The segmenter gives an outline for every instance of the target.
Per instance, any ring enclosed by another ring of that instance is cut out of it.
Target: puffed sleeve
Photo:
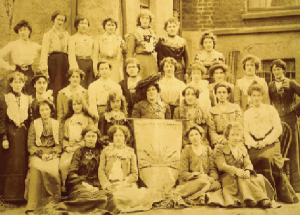
[[[69,61],[70,69],[77,69],[79,68],[78,65],[76,58],[75,50],[76,42],[76,35],[74,35],[70,37],[68,47],[68,57]]]
[[[136,156],[133,150],[133,149],[130,148],[131,152],[130,163],[130,172],[128,176],[127,176],[125,180],[129,183],[136,183],[138,179],[138,175],[137,160]]]
[[[41,52],[40,62],[39,69],[42,70],[48,70],[48,58],[50,47],[50,37],[49,33],[45,33],[43,37]]]
[[[134,57],[136,45],[136,38],[134,34],[130,34],[128,38],[128,49],[126,58],[129,58]]]
[[[209,147],[208,146],[209,162],[209,168],[210,168],[209,172],[209,176],[215,178],[213,179],[218,180],[219,178],[219,176],[217,166],[215,162],[214,154],[211,148]]]
[[[190,171],[190,157],[188,151],[189,147],[188,147],[184,149],[183,149],[180,160],[180,177],[183,181],[187,181],[193,178],[194,177],[192,173]]]
[[[214,154],[215,160],[217,166],[219,171],[228,173],[229,174],[232,176],[234,176],[236,174],[237,168],[234,166],[228,165],[226,162],[226,160],[223,151],[224,145],[217,145],[215,148]]]
[[[171,110],[168,104],[166,104],[166,108],[165,119],[172,119],[171,116]]]
[[[138,103],[134,105],[132,113],[132,118],[141,118],[141,107],[140,103]]]
[[[100,158],[100,162],[98,172],[98,176],[102,189],[106,189],[110,184],[109,180],[106,174],[105,168],[107,164],[107,159],[106,154],[107,148],[105,148],[101,153]]]
[[[37,156],[39,149],[36,145],[35,143],[36,141],[36,134],[34,126],[34,122],[32,122],[29,128],[28,137],[28,150],[31,156],[35,155],[36,154]]]
[[[8,70],[14,70],[14,66],[10,66],[9,62],[4,61],[3,59],[4,57],[12,52],[14,47],[14,42],[11,42],[9,43],[0,50],[0,67],[5,69]]]

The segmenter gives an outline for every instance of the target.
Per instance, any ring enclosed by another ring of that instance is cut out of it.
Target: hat
[[[228,66],[223,63],[224,62],[219,61],[215,61],[215,63],[214,61],[211,67],[210,66],[209,73],[211,77],[212,77],[216,69],[217,69],[221,68],[224,72],[224,73],[228,70]]]
[[[31,81],[31,82],[33,86],[36,82],[36,80],[42,77],[46,79],[47,82],[49,82],[49,74],[48,76],[47,72],[39,71],[35,73]]]
[[[145,99],[145,95],[143,95],[145,90],[150,86],[153,85],[158,85],[158,82],[161,76],[161,74],[160,72],[156,74],[150,76],[145,79],[141,80],[138,82],[136,87],[135,88],[139,98],[139,100],[141,100]]]

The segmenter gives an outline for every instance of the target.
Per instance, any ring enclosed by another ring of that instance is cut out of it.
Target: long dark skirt
[[[16,65],[16,70],[19,71],[24,74],[27,78],[26,83],[25,81],[24,93],[28,95],[33,95],[35,90],[34,89],[34,88],[31,82],[34,75],[34,71],[32,69],[31,65],[28,66],[28,70],[24,71],[22,70],[20,66]]]
[[[50,78],[49,89],[53,89],[53,95],[56,102],[56,100],[58,92],[69,84],[69,82],[66,76],[68,69],[69,69],[68,56],[66,53],[60,52],[54,52],[49,55],[48,60],[48,73]]]
[[[290,160],[291,183],[296,192],[300,192],[300,155],[299,136],[299,130],[297,122],[297,118],[294,112],[291,112],[291,113],[285,116],[281,117],[282,121],[287,123],[291,129],[292,131],[292,139],[289,150],[287,156]]]
[[[135,57],[139,61],[141,68],[139,75],[140,75],[143,80],[151,75],[156,74],[158,71],[157,63],[155,57],[154,58],[153,54],[136,54]]]
[[[13,122],[7,123],[7,135],[9,143],[9,149],[4,149],[1,145],[0,150],[0,194],[4,200],[9,201],[15,201],[24,200],[25,184],[25,180],[28,168],[28,160],[27,141],[27,137],[28,131],[24,126],[17,128]]]
[[[84,71],[85,75],[84,80],[81,81],[81,85],[85,88],[88,89],[89,85],[96,80],[96,79],[93,72],[93,62],[90,58],[88,59],[78,59],[77,57],[77,62],[80,70]]]

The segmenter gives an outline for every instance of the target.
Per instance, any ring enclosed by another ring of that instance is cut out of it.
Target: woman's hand
[[[9,144],[8,140],[3,140],[2,145],[4,149],[9,149]]]
[[[73,153],[73,148],[69,146],[67,147],[65,147],[65,150],[69,155],[72,151]]]
[[[244,173],[244,179],[249,179],[250,177],[250,170],[245,170]]]
[[[266,145],[267,144],[263,141],[258,141],[256,147],[255,148],[257,149],[261,149],[265,147]]]
[[[237,169],[236,171],[236,175],[241,178],[244,178],[244,175],[245,171],[241,169]]]
[[[41,157],[43,161],[47,161],[48,159],[48,154],[43,154]]]

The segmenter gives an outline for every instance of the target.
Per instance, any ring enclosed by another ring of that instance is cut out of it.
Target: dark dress
[[[5,100],[3,96],[0,101],[1,110],[0,127],[1,140],[0,155],[0,195],[2,195],[1,199],[8,201],[13,201],[24,200],[25,184],[25,180],[27,172],[28,165],[27,139],[29,120],[28,121],[29,112],[28,114],[29,106],[29,100],[27,96],[21,93],[20,101],[20,105],[17,109],[13,108],[13,113],[15,113],[15,116],[20,115],[25,115],[22,120],[19,121],[21,122],[20,126],[16,126],[15,122],[9,116],[13,116],[10,114],[8,114],[8,108],[11,108],[12,106],[6,103],[12,104],[8,101],[12,101],[10,98],[14,99],[15,97],[14,93],[10,93],[5,95]],[[9,149],[4,149],[2,146],[2,142],[5,134],[9,143]]]
[[[300,85],[295,81],[287,78],[283,78],[284,82],[280,90],[278,91],[274,81],[269,84],[269,94],[271,103],[276,109],[280,117],[281,121],[288,124],[292,131],[292,140],[287,156],[290,160],[291,182],[293,187],[296,192],[300,192],[300,152],[299,129],[297,125],[297,118],[295,113],[292,108],[294,105],[294,101],[295,95],[300,96]]]
[[[134,106],[134,104],[136,104],[138,100],[137,95],[136,93],[131,93],[129,89],[128,90],[127,78],[123,80],[118,84],[121,86],[121,87],[123,94],[125,97],[127,104],[127,106],[128,116],[131,117],[133,108]]]

